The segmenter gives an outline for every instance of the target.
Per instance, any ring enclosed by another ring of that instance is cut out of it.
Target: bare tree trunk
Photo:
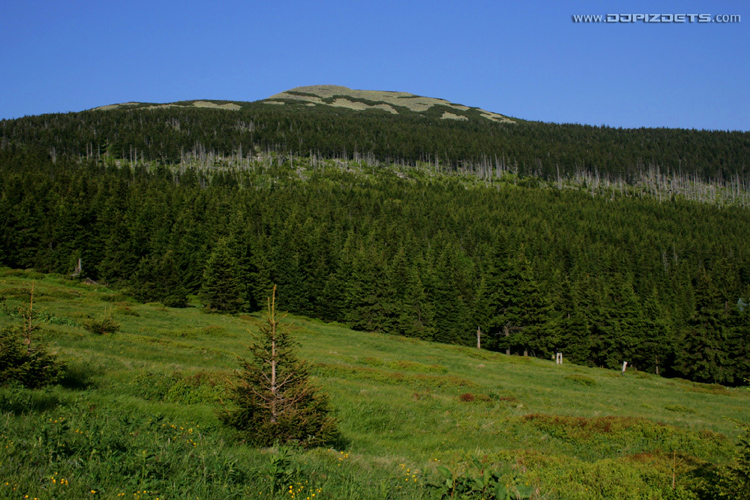
[[[276,355],[276,331],[277,323],[275,319],[275,294],[276,286],[274,285],[271,304],[269,308],[269,317],[272,330],[272,341],[271,346],[272,350],[271,355],[271,391],[273,395],[271,402],[271,423],[276,423],[277,410],[276,405],[278,399],[277,394],[278,390],[276,382],[276,366],[277,362]]]

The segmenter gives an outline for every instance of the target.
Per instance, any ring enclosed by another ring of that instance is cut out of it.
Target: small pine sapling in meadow
[[[90,319],[84,322],[84,328],[90,332],[99,335],[113,334],[120,330],[120,325],[113,317],[111,310],[108,312],[105,306],[105,311],[102,317],[98,319]]]
[[[45,345],[36,341],[33,337],[35,332],[41,328],[35,321],[36,315],[33,306],[34,285],[31,287],[29,306],[20,306],[18,310],[22,325],[18,326],[11,326],[0,330],[0,386],[15,382],[27,388],[34,389],[55,383],[60,377],[64,369],[64,365],[55,355],[50,353]]]
[[[238,429],[246,442],[256,446],[269,446],[275,444],[298,444],[303,447],[311,447],[323,445],[335,439],[337,432],[337,420],[332,416],[328,397],[311,383],[309,371],[306,364],[298,359],[295,353],[297,343],[286,328],[276,316],[274,285],[272,298],[269,299],[265,325],[260,328],[260,333],[249,347],[251,355],[250,359],[240,359],[241,368],[229,387],[230,399],[236,408],[224,410],[219,416],[224,423]]]

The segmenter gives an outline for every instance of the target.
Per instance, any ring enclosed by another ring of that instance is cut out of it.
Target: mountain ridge
[[[324,106],[361,111],[383,111],[394,115],[415,113],[424,114],[430,111],[432,115],[444,120],[456,120],[460,121],[485,120],[500,123],[517,123],[504,115],[476,107],[454,103],[444,99],[421,96],[407,92],[351,89],[343,86],[331,85],[313,85],[292,88],[257,101],[245,101],[201,99],[197,100],[178,101],[167,103],[153,103],[131,102],[110,104],[92,108],[97,111],[105,111],[128,108],[154,109],[159,108],[208,108],[230,110],[239,110],[253,104]]]
[[[472,116],[467,112],[474,111],[481,117],[493,121],[505,123],[516,123],[504,115],[476,108],[450,102],[444,99],[420,96],[406,92],[394,91],[359,90],[333,85],[314,85],[293,88],[270,97],[262,101],[267,103],[284,104],[290,101],[300,101],[308,105],[326,105],[358,110],[379,109],[394,114],[400,114],[400,108],[405,108],[412,112],[423,113],[434,107],[442,108],[443,113],[440,119],[470,120]]]

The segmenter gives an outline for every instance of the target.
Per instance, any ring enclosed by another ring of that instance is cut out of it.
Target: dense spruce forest
[[[649,169],[697,180],[736,183],[745,188],[750,187],[750,133],[669,129],[630,129],[530,122],[498,123],[483,119],[462,121],[439,119],[444,108],[435,105],[423,114],[401,109],[398,115],[376,110],[364,112],[321,106],[308,107],[292,101],[283,106],[259,103],[241,103],[242,109],[235,111],[189,107],[152,107],[141,105],[102,111],[33,116],[15,120],[0,120],[0,147],[22,146],[32,147],[52,156],[66,155],[100,158],[104,157],[176,164],[189,158],[203,160],[242,158],[255,151],[275,151],[280,153],[327,158],[372,158],[380,161],[413,164],[420,162],[433,164],[441,171],[464,170],[487,175],[499,169],[521,175],[548,179],[573,176],[584,172],[628,183],[636,182]]]
[[[122,288],[139,299],[182,308],[196,294],[208,310],[235,312],[259,309],[275,283],[282,309],[364,330],[474,346],[480,327],[483,348],[550,358],[558,350],[575,363],[616,368],[624,361],[641,370],[698,381],[738,385],[750,376],[750,211],[744,207],[750,180],[750,133],[655,129],[626,130],[575,125],[454,121],[428,116],[253,103],[236,110],[131,107],[126,109],[28,117],[0,122],[0,264],[70,275],[81,258],[82,276]],[[595,190],[591,183],[608,179],[607,191]],[[656,172],[655,183],[647,188],[639,183]],[[721,190],[724,203],[713,203]]]

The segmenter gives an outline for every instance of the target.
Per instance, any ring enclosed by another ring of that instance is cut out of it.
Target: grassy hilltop
[[[195,307],[172,309],[156,304],[137,304],[118,292],[57,277],[7,269],[0,272],[0,327],[19,322],[13,311],[27,300],[35,279],[35,308],[42,323],[39,335],[69,366],[62,384],[43,390],[0,388],[0,498],[312,498],[431,498],[426,484],[439,482],[439,467],[446,467],[455,476],[478,476],[482,469],[496,471],[509,483],[532,487],[532,498],[560,499],[697,498],[691,494],[714,465],[730,461],[739,429],[732,419],[745,420],[750,412],[750,391],[630,372],[622,376],[613,371],[516,356],[389,335],[360,332],[296,316],[286,317],[300,345],[299,355],[312,365],[316,383],[330,396],[340,421],[341,439],[330,448],[305,451],[290,448],[254,449],[237,442],[232,431],[221,426],[215,414],[225,396],[223,386],[262,321],[260,314],[210,315]],[[85,322],[111,314],[122,329],[111,335],[95,335],[84,329]]]

